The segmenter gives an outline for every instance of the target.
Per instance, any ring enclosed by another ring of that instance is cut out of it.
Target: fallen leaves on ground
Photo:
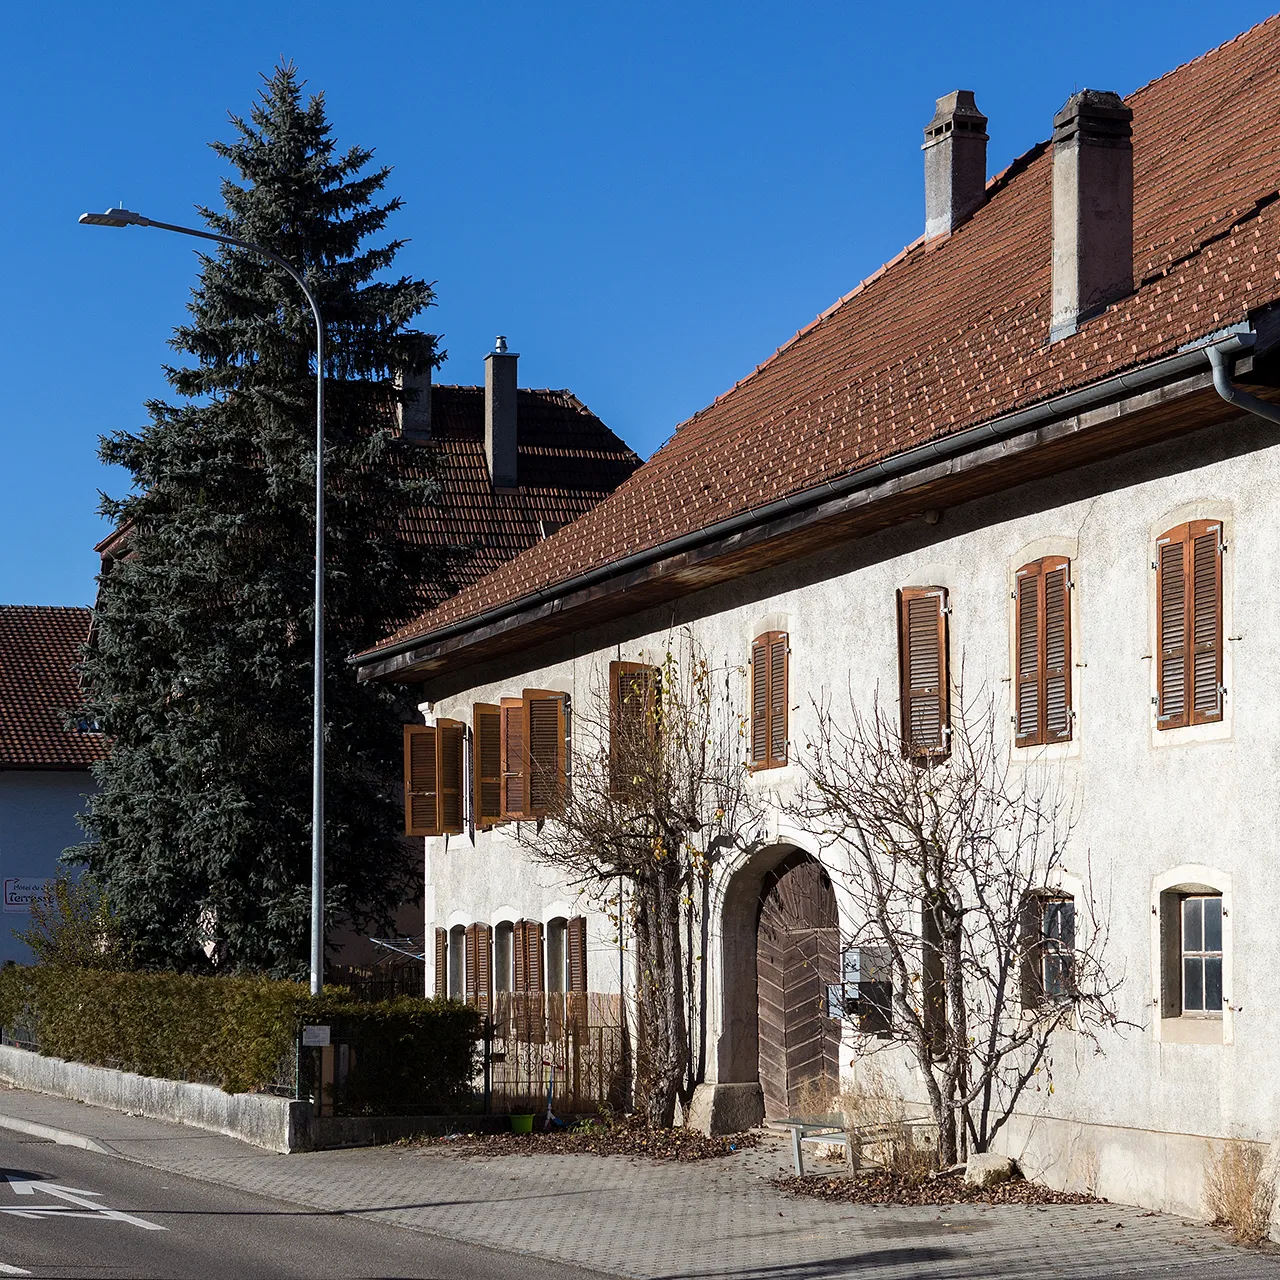
[[[686,1162],[722,1157],[758,1145],[759,1135],[752,1133],[712,1137],[685,1128],[652,1129],[637,1121],[619,1119],[609,1122],[589,1123],[567,1129],[521,1135],[508,1132],[467,1134],[409,1140],[405,1145],[439,1147],[444,1146],[470,1154],[503,1155],[575,1154],[620,1155]]]
[[[858,1175],[789,1177],[773,1179],[774,1184],[787,1193],[832,1201],[867,1204],[936,1205],[967,1203],[1037,1205],[1102,1203],[1088,1194],[1057,1191],[1038,1183],[1017,1179],[984,1189],[968,1185],[960,1176],[932,1178],[910,1177],[875,1169]]]

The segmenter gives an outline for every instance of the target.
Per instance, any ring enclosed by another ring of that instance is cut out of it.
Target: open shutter
[[[478,828],[485,829],[500,821],[503,813],[502,792],[502,745],[501,712],[499,706],[491,704],[473,704],[473,741],[472,752],[473,774],[473,800],[475,823]]]
[[[501,770],[501,804],[503,817],[520,818],[526,816],[528,797],[528,761],[525,743],[525,709],[523,699],[503,698],[500,704],[501,746],[500,750]]]
[[[403,732],[405,834],[409,836],[433,836],[441,833],[438,785],[438,737],[435,726],[405,724]]]
[[[1038,1008],[1043,1002],[1042,962],[1043,906],[1041,896],[1033,893],[1024,898],[1019,919],[1020,963],[1020,983],[1021,1005],[1026,1010]]]
[[[568,988],[570,992],[585,993],[587,989],[586,923],[585,916],[568,919],[566,930],[566,948],[567,954]]]
[[[531,817],[540,818],[559,811],[563,804],[565,780],[565,695],[555,691],[523,690],[525,740],[529,764],[526,812]]]
[[[437,788],[440,834],[457,834],[463,832],[463,796],[465,727],[460,721],[442,720],[437,723],[437,749],[436,754],[438,777]]]
[[[1204,723],[1221,720],[1223,712],[1222,676],[1222,530],[1219,522],[1196,521],[1190,524],[1188,532],[1190,555],[1188,594],[1191,606],[1191,616],[1188,626],[1192,649],[1191,661],[1192,693],[1190,701],[1191,723]]]
[[[1043,580],[1041,560],[1018,569],[1016,580],[1016,675],[1015,742],[1018,747],[1034,745],[1041,741],[1042,676],[1041,643],[1043,637],[1041,598]]]
[[[435,928],[435,949],[434,992],[436,997],[443,998],[447,996],[448,933],[444,928]]]
[[[645,664],[614,660],[609,667],[610,697],[610,774],[612,795],[621,798],[632,798],[637,790],[637,778],[644,768],[648,753],[658,734],[660,683],[660,669]]]
[[[1182,525],[1157,540],[1157,729],[1167,729],[1188,724],[1187,600],[1187,538],[1190,525]]]
[[[949,750],[949,679],[947,655],[947,590],[939,587],[902,588],[899,592],[899,631],[902,735],[905,750],[913,756],[944,756]]]
[[[1047,557],[1042,562],[1043,610],[1043,740],[1049,743],[1069,740],[1072,734],[1070,616],[1070,562],[1064,557]]]
[[[760,637],[752,643],[751,664],[751,764],[756,767],[766,767],[768,750],[768,689],[769,667],[768,662],[769,650],[765,637]]]
[[[787,760],[788,666],[788,637],[786,633],[770,633],[769,638],[769,749],[768,763],[772,766],[785,765]]]
[[[1167,892],[1160,895],[1161,1016],[1165,1018],[1179,1017],[1182,1013],[1182,899],[1177,893]]]

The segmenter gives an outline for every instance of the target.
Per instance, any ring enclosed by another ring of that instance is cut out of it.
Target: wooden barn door
[[[768,1120],[797,1114],[805,1105],[806,1083],[838,1079],[839,1023],[825,1016],[826,985],[838,981],[839,939],[835,899],[829,876],[814,859],[800,852],[791,855],[765,878],[760,900],[757,942],[759,1076]]]

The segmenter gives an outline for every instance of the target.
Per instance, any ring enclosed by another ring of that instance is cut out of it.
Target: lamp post
[[[324,904],[324,807],[323,769],[324,687],[324,644],[323,640],[324,572],[324,328],[318,304],[300,272],[285,260],[260,245],[208,231],[151,220],[135,212],[120,208],[100,213],[83,213],[78,220],[80,224],[113,227],[152,227],[217,242],[253,252],[281,267],[298,285],[312,309],[316,332],[316,407],[314,629],[313,745],[312,760],[312,888],[310,958],[310,991],[318,996],[323,988]]]

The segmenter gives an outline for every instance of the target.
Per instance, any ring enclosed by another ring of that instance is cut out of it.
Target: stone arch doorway
[[[756,922],[756,971],[759,1080],[767,1119],[775,1119],[812,1109],[805,1098],[824,1077],[834,1083],[839,1075],[840,1023],[826,1016],[826,986],[839,980],[839,939],[837,906],[830,878],[819,862],[799,849],[788,854],[762,879]]]

